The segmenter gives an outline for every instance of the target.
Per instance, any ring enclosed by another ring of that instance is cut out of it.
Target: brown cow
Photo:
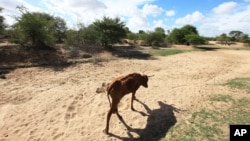
[[[148,87],[148,83],[147,85],[148,80],[148,76],[146,75],[142,75],[138,73],[132,73],[125,76],[119,77],[114,80],[107,88],[107,94],[110,105],[110,109],[107,115],[107,118],[106,127],[104,131],[107,135],[108,134],[109,128],[109,123],[112,113],[116,113],[119,119],[120,118],[121,120],[122,116],[118,113],[118,104],[122,98],[124,96],[127,94],[132,93],[131,106],[131,108],[134,112],[133,104],[133,100],[135,100],[136,99],[135,94],[138,89],[141,85],[146,88]],[[109,95],[111,96],[112,100],[112,102],[110,102]]]

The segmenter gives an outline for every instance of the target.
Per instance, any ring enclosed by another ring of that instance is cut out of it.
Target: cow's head
[[[141,75],[141,85],[146,88],[148,87],[148,76],[146,75]]]

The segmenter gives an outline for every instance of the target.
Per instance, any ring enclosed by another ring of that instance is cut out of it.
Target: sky
[[[58,16],[62,18],[66,21],[68,28],[77,29],[77,24],[82,23],[87,26],[96,20],[100,19],[104,16],[108,16],[113,18],[118,17],[122,20],[131,31],[136,33],[140,30],[148,31],[152,31],[157,27],[161,27],[165,29],[165,31],[171,30],[175,28],[180,28],[186,24],[190,24],[196,27],[200,35],[208,37],[214,37],[225,33],[227,34],[231,31],[238,30],[250,36],[250,0],[175,0],[39,0],[0,0],[0,7],[4,8],[0,14],[4,16],[6,24],[12,25],[15,21],[13,17],[22,15],[16,8],[18,6],[25,6],[29,11],[36,12],[45,12],[54,16]]]

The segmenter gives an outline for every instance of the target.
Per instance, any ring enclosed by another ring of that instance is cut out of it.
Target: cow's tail
[[[115,81],[107,87],[107,95],[109,102],[111,108],[111,102],[109,96],[109,95],[115,91],[118,91],[120,89],[121,85],[121,81],[117,80]]]

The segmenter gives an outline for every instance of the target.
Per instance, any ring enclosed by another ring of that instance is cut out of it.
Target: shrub
[[[159,42],[157,41],[153,41],[152,44],[153,47],[159,47]]]
[[[204,44],[206,42],[204,38],[198,35],[194,34],[188,34],[190,35],[186,35],[185,38],[188,44],[189,43],[195,45]]]

